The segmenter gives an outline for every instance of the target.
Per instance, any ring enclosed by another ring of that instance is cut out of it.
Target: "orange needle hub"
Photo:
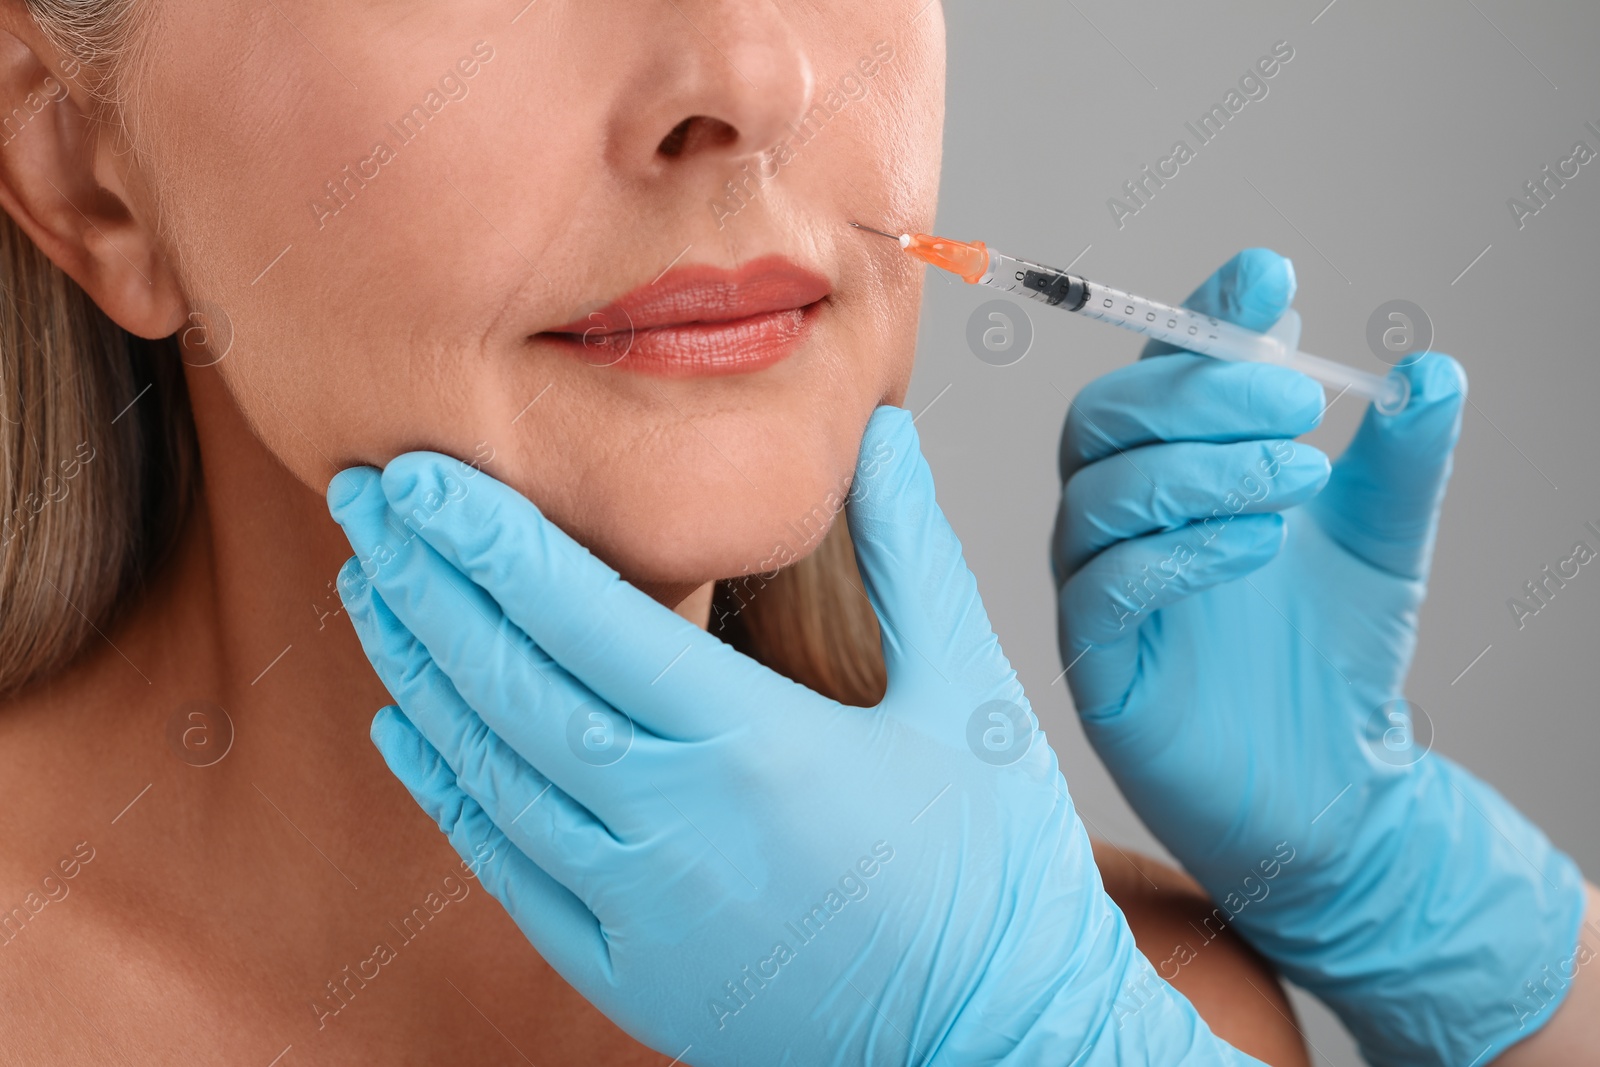
[[[968,243],[921,233],[910,235],[909,243],[904,245],[905,251],[930,265],[961,276],[967,283],[977,283],[989,269],[989,257],[985,243],[981,241]]]

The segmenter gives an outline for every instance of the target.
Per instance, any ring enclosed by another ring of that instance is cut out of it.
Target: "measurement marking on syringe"
[[[1063,270],[1002,254],[981,242],[964,242],[926,234],[894,234],[858,223],[850,225],[898,243],[901,249],[928,264],[958,276],[970,284],[981,284],[1103,321],[1189,351],[1220,359],[1271,363],[1301,371],[1331,387],[1351,391],[1373,400],[1381,414],[1393,415],[1404,408],[1409,398],[1409,380],[1395,372],[1386,377],[1334,363],[1298,349],[1299,317],[1291,308],[1271,330],[1263,332],[1104,286]]]

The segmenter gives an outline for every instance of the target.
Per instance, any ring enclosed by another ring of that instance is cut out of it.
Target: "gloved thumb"
[[[1424,579],[1429,569],[1440,509],[1452,465],[1453,450],[1460,433],[1467,383],[1463,368],[1448,355],[1429,353],[1416,362],[1397,370],[1409,379],[1411,394],[1407,408],[1391,417],[1370,409],[1350,446],[1334,466],[1327,486],[1307,507],[1322,528],[1341,546],[1371,565],[1408,579]]]
[[[1267,248],[1251,248],[1240,251],[1225,263],[1183,302],[1183,307],[1259,332],[1269,330],[1292,304],[1297,285],[1292,262]],[[1141,353],[1140,359],[1180,351],[1176,346],[1151,340]]]
[[[995,642],[959,541],[936,502],[932,473],[921,451],[910,412],[898,407],[880,406],[868,420],[847,505],[847,518],[867,596],[879,619],[891,693],[908,670],[935,669],[947,678],[978,652],[977,646]]]

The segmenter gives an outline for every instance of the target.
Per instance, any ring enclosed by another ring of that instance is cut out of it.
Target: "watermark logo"
[[[471,46],[470,52],[444,71],[418,101],[412,103],[409,109],[384,126],[381,134],[371,142],[371,148],[340,169],[307,204],[317,230],[324,231],[329,222],[354,204],[364,191],[392,167],[403,149],[419,139],[447,107],[465,100],[471,91],[470,83],[495,56],[494,46],[481,40]]]
[[[318,1031],[326,1030],[329,1021],[351,1006],[358,993],[400,958],[401,951],[420,936],[421,932],[434,922],[450,904],[463,902],[471,892],[470,882],[476,879],[483,867],[494,859],[495,851],[486,841],[473,846],[473,860],[462,859],[459,865],[440,879],[437,889],[429,891],[423,899],[396,920],[389,920],[382,940],[377,941],[370,955],[358,958],[355,964],[346,964],[308,1002],[316,1017]]]
[[[1007,766],[1020,760],[1030,748],[1035,730],[1034,721],[1027,709],[1016,703],[1005,699],[995,699],[980,705],[969,718],[966,734],[969,749],[982,761],[994,766]]]
[[[234,340],[234,326],[228,313],[219,305],[203,300],[193,302],[184,325],[179,332],[183,362],[187,365],[200,368],[215,366],[230,353]]]
[[[1113,1015],[1118,1030],[1151,1003],[1170,995],[1167,986],[1154,980],[1157,974],[1166,984],[1175,981],[1182,969],[1199,958],[1206,947],[1216,941],[1248,906],[1264,902],[1272,890],[1272,883],[1295,858],[1296,850],[1288,841],[1275,844],[1272,853],[1248,868],[1240,881],[1223,893],[1213,893],[1215,905],[1197,926],[1192,920],[1188,924],[1198,938],[1180,941],[1157,963],[1157,952],[1146,950],[1144,959],[1124,985],[1113,1005]]]
[[[1564,556],[1558,556],[1555,564],[1546,564],[1534,578],[1524,583],[1523,594],[1507,599],[1507,604],[1519,631],[1525,627],[1528,619],[1539,614],[1549,606],[1558,593],[1583,572],[1583,568],[1600,554],[1585,540],[1574,541],[1570,552]],[[1592,521],[1585,524],[1584,531],[1600,539],[1600,526]]]
[[[1369,718],[1364,736],[1368,749],[1376,759],[1391,766],[1400,767],[1410,766],[1420,761],[1431,749],[1434,733],[1430,717],[1420,706],[1403,699],[1395,699],[1387,702],[1375,709]]]
[[[1526,227],[1528,218],[1536,215],[1551,203],[1559,191],[1580,175],[1583,167],[1596,158],[1597,152],[1583,138],[1573,141],[1570,151],[1553,165],[1545,164],[1537,176],[1525,182],[1522,191],[1525,195],[1506,198],[1506,205],[1519,231]],[[1592,121],[1585,121],[1586,132],[1600,139],[1600,127]]]
[[[981,361],[992,366],[1003,367],[1017,363],[1029,352],[1034,336],[1034,327],[1025,308],[1009,300],[997,299],[984,302],[974,309],[967,322],[966,337],[970,350]]]
[[[1209,144],[1252,102],[1263,100],[1269,95],[1269,83],[1296,54],[1288,40],[1279,40],[1238,78],[1236,88],[1229,88],[1219,102],[1215,102],[1195,120],[1184,122],[1186,136],[1174,141],[1168,154],[1158,159],[1154,165],[1144,165],[1138,174],[1123,183],[1120,196],[1108,197],[1106,204],[1112,221],[1118,230],[1124,229],[1127,219],[1138,214],[1152,202],[1157,192],[1181,173],[1181,169],[1197,157],[1200,149]],[[1195,144],[1191,146],[1189,136],[1193,137]]]
[[[713,991],[706,1000],[710,1019],[720,1031],[756,999],[763,998],[768,986],[782,977],[783,969],[828,928],[833,919],[852,905],[864,900],[871,894],[871,882],[895,856],[895,850],[885,839],[873,843],[869,854],[863,854],[807,909],[787,921],[774,937],[771,949],[752,963],[745,963],[738,973],[723,982],[720,990]]]
[[[820,86],[808,109],[799,119],[785,124],[785,137],[760,155],[753,170],[749,162],[723,184],[721,195],[706,202],[719,231],[746,207],[758,200],[767,186],[798,158],[802,150],[818,137],[833,119],[855,102],[865,99],[870,91],[870,82],[896,58],[893,46],[887,40],[877,40],[872,47],[871,54],[859,58],[853,67],[847,67],[832,84]]]
[[[566,735],[570,749],[580,760],[592,766],[601,767],[612,765],[622,759],[630,749],[634,736],[634,725],[628,716],[606,705],[591,700],[574,709],[568,720]]]
[[[586,325],[581,336],[583,360],[592,366],[609,367],[619,362],[629,354],[633,346],[636,332],[632,319],[625,310],[619,308],[592,312],[584,320]]]
[[[22,134],[23,130],[52,103],[59,103],[68,97],[68,88],[53,76],[46,76],[40,84],[43,92],[31,91],[11,108],[9,114],[0,114],[0,146],[8,145]]]
[[[1190,529],[1197,527],[1201,536],[1197,545],[1186,539],[1175,541],[1167,557],[1157,562],[1154,568],[1145,563],[1139,574],[1124,578],[1122,591],[1108,594],[1108,604],[1120,632],[1132,620],[1136,626],[1142,624],[1144,612],[1162,601],[1161,593],[1197,558],[1200,550],[1210,545],[1249,504],[1261,502],[1270,496],[1274,481],[1296,454],[1294,444],[1288,441],[1277,441],[1270,444],[1270,454],[1261,457],[1223,498],[1221,507],[1213,509],[1211,516],[1190,525]]]
[[[97,459],[97,451],[89,441],[83,441],[76,446],[73,455],[60,460],[57,472],[45,477],[39,492],[18,493],[17,505],[9,513],[0,515],[0,548],[4,548],[25,530],[48,507],[65,501],[69,496],[72,482],[85,466]],[[10,420],[0,411],[0,424],[10,422],[20,425],[19,420]],[[138,401],[137,396],[129,407]]]
[[[1539,981],[1525,980],[1520,994],[1509,1002],[1516,1019],[1519,1030],[1525,1029],[1528,1022],[1540,1018],[1552,1004],[1557,1003],[1580,970],[1594,959],[1596,954],[1586,941],[1580,942],[1572,956],[1557,961],[1554,969],[1546,962],[1535,977]],[[1594,929],[1590,924],[1584,923],[1587,932],[1593,935]]]
[[[190,701],[180,706],[169,719],[166,728],[166,738],[169,749],[179,759],[192,767],[210,767],[222,761],[231,750],[234,737],[234,727],[226,710],[219,705],[206,701]]]
[[[1419,305],[1407,300],[1389,300],[1373,310],[1367,322],[1366,335],[1369,348],[1377,358],[1394,367],[1403,367],[1415,363],[1431,348],[1434,338],[1434,329],[1429,316]]]
[[[50,904],[63,902],[71,892],[70,881],[79,874],[84,866],[93,861],[97,852],[88,841],[80,841],[74,846],[71,854],[64,857],[32,886],[22,900],[8,910],[0,910],[0,949],[7,947],[31,925]]]

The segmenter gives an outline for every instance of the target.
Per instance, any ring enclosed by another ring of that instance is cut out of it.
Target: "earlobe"
[[[40,56],[54,58],[50,44],[27,20],[14,18],[0,15],[0,207],[61,270],[70,276],[113,321],[136,336],[154,339],[174,333],[184,322],[186,302],[176,276],[161,253],[153,214],[129,194],[126,168],[135,165],[131,154],[117,154],[117,130],[89,111],[97,105],[82,88],[56,75]]]

